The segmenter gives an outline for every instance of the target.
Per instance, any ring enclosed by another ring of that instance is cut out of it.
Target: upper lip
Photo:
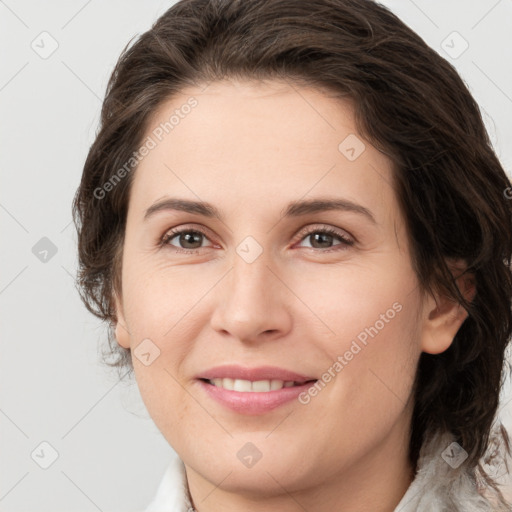
[[[310,377],[291,371],[277,367],[271,366],[263,366],[251,368],[234,365],[224,365],[211,368],[198,374],[196,378],[201,379],[229,378],[236,379],[253,381],[266,380],[271,380],[292,381],[301,383],[313,380],[318,380],[314,377]]]

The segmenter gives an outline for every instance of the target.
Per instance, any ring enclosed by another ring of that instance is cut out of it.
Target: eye
[[[322,228],[314,227],[307,230],[308,231],[300,233],[301,241],[308,239],[313,240],[313,241],[309,248],[318,249],[329,249],[334,246],[332,244],[334,239],[338,239],[341,243],[334,245],[337,246],[341,246],[343,247],[333,250],[343,250],[350,246],[354,245],[354,240],[353,240],[343,233],[332,228],[326,227]],[[332,252],[327,250],[323,250],[320,252]]]
[[[315,227],[307,229],[299,234],[301,242],[309,238],[313,241],[308,248],[320,250],[322,252],[330,252],[333,250],[343,250],[350,246],[354,245],[354,241],[343,233],[332,228],[326,227],[321,228]],[[166,245],[174,247],[176,252],[187,253],[194,253],[205,247],[202,242],[209,239],[205,232],[199,229],[183,228],[173,228],[164,235],[161,241],[162,246]],[[335,239],[339,239],[340,243],[332,245]],[[331,249],[331,247],[336,247],[341,246],[340,248]]]
[[[169,245],[175,247],[177,252],[195,252],[203,246],[202,243],[204,239],[208,239],[205,233],[198,229],[182,228],[180,229],[172,229],[165,234],[161,241],[161,245]],[[182,244],[180,247],[171,242],[175,239],[177,239],[178,244]]]

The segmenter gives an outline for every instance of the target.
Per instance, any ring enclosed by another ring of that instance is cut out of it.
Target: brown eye
[[[342,233],[330,228],[323,228],[321,229],[317,228],[315,229],[311,229],[307,232],[302,234],[301,241],[308,239],[311,241],[309,247],[315,249],[331,249],[332,247],[341,246],[340,250],[342,250],[348,246],[352,246],[355,242]],[[337,238],[342,243],[334,244],[333,243]]]
[[[162,244],[171,246],[184,251],[189,250],[196,250],[203,247],[203,240],[208,238],[206,236],[202,231],[187,229],[183,229],[181,230],[172,230],[165,235],[162,240]],[[176,243],[170,243],[175,239]]]

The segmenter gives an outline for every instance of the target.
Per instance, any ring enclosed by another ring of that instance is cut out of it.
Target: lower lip
[[[228,390],[198,379],[199,384],[210,397],[230,409],[242,414],[255,415],[266,413],[297,398],[303,392],[310,388],[315,382],[310,382],[297,386],[283,388],[266,392],[243,392]]]

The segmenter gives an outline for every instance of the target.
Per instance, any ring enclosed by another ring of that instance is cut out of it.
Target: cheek
[[[325,388],[332,387],[333,392],[330,398],[339,405],[348,403],[362,417],[378,417],[377,410],[384,415],[399,412],[409,398],[415,375],[417,362],[421,353],[418,314],[420,303],[418,294],[395,280],[393,283],[381,281],[380,286],[357,286],[346,288],[338,300],[322,310],[322,317],[335,333],[323,339],[323,348],[330,362],[322,371],[322,381],[327,381]]]
[[[330,351],[331,359],[338,362],[334,370],[338,370],[332,396],[339,407],[350,403],[350,416],[354,421],[354,431],[372,426],[376,429],[382,428],[382,424],[388,422],[392,423],[403,410],[411,397],[418,359],[421,353],[416,315],[417,311],[414,300],[407,302],[395,301],[389,308],[387,304],[371,312],[362,327],[352,328],[350,336],[344,337],[336,350]]]
[[[322,417],[323,421],[315,427],[315,435],[320,439],[330,439],[329,443],[321,448],[322,459],[336,467],[342,459],[370,452],[377,448],[398,423],[403,430],[398,435],[402,437],[407,435],[405,418],[412,412],[412,393],[417,361],[406,327],[398,320],[388,325],[349,361],[346,358],[343,368],[309,404],[310,410],[306,413],[312,418]]]
[[[189,396],[175,378],[173,370],[166,365],[161,357],[147,367],[134,363],[135,375],[140,394],[150,416],[163,435],[172,446],[180,446],[187,439],[182,427],[187,424],[192,414],[189,409],[194,406]],[[198,415],[197,410],[193,414]]]
[[[386,268],[361,267],[360,265],[347,265],[347,268],[340,269],[339,273],[331,272],[327,279],[323,276],[310,275],[307,281],[298,280],[293,284],[298,296],[307,298],[308,307],[315,315],[315,326],[321,319],[324,326],[330,331],[325,339],[325,345],[331,354],[337,356],[351,349],[354,342],[352,353],[346,354],[349,359],[357,353],[362,354],[365,348],[370,346],[381,347],[388,352],[399,351],[404,348],[403,343],[415,337],[417,312],[420,305],[416,289],[417,285],[414,274],[397,268],[391,265]],[[307,311],[303,327],[307,329],[307,320],[312,317]]]
[[[164,338],[169,337],[171,333],[193,310],[195,306],[212,287],[217,279],[208,269],[193,268],[189,265],[166,265],[164,260],[160,258],[154,258],[157,263],[141,260],[128,261],[123,270],[123,294],[126,306],[126,314],[133,332],[147,337]]]
[[[203,326],[197,319],[201,311],[201,300],[212,286],[212,276],[204,275],[188,266],[149,265],[147,261],[128,260],[123,267],[123,296],[125,307],[125,313],[130,332],[133,364],[138,386],[143,400],[151,416],[161,431],[172,435],[180,421],[187,417],[187,410],[190,406],[188,396],[182,386],[183,374],[183,362],[194,354],[193,340],[197,338]],[[149,352],[150,356],[144,357]]]

